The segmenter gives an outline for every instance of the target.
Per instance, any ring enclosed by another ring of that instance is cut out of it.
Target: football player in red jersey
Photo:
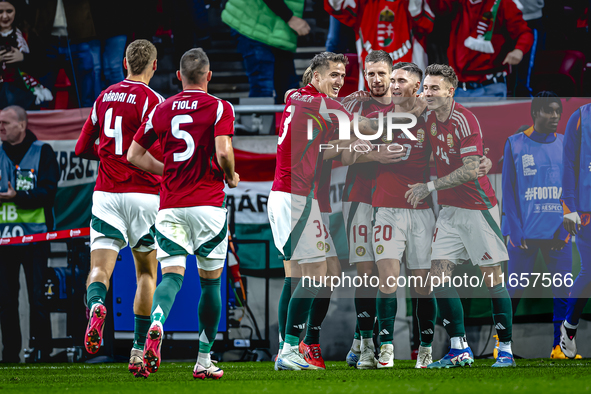
[[[140,168],[162,174],[161,201],[155,224],[157,247],[157,257],[162,269],[162,280],[154,293],[151,315],[151,323],[144,351],[145,367],[151,372],[157,371],[160,365],[164,323],[169,314],[184,278],[187,254],[196,255],[201,287],[198,314],[200,332],[198,357],[193,372],[194,378],[207,379],[220,379],[224,372],[210,360],[210,351],[216,337],[222,308],[220,281],[228,247],[226,196],[224,190],[224,179],[230,188],[237,187],[240,177],[234,170],[234,156],[231,139],[234,132],[234,111],[231,104],[207,93],[207,88],[212,75],[208,57],[201,48],[189,50],[183,55],[177,75],[183,86],[183,91],[160,104],[151,112],[147,120],[137,132],[128,154],[129,160]],[[150,155],[147,150],[158,140],[162,148],[163,164]]]
[[[463,309],[457,292],[450,279],[456,264],[469,259],[482,270],[492,301],[493,318],[500,342],[498,355],[494,367],[508,367],[515,366],[511,349],[512,319],[511,299],[502,281],[501,263],[508,260],[508,254],[500,229],[500,217],[494,192],[487,177],[478,178],[478,164],[483,152],[482,133],[477,119],[471,112],[452,99],[458,82],[456,75],[450,66],[433,64],[425,70],[424,93],[430,111],[426,121],[428,135],[435,157],[438,179],[432,182],[412,184],[406,194],[409,203],[415,207],[434,190],[438,190],[438,203],[443,206],[438,218],[432,244],[432,261],[431,274],[434,291],[445,327],[451,339],[451,351],[440,361],[430,364],[427,368],[445,368],[469,365],[474,361],[472,352],[465,338]]]
[[[87,304],[90,311],[90,317],[85,337],[85,349],[92,354],[97,353],[101,344],[104,321],[107,310],[104,304],[111,276],[120,250],[128,244],[131,248],[136,266],[137,288],[134,304],[135,323],[134,340],[128,369],[137,376],[148,376],[142,361],[142,356],[146,334],[150,322],[149,317],[153,293],[156,286],[157,263],[154,240],[149,228],[154,224],[159,203],[159,190],[160,178],[138,168],[127,161],[127,151],[136,132],[155,106],[163,101],[162,97],[147,86],[157,67],[157,50],[148,40],[136,40],[127,47],[124,65],[129,74],[125,80],[109,87],[99,95],[85,124],[76,146],[76,154],[87,159],[101,160],[93,196],[91,231],[91,268],[87,283]]]

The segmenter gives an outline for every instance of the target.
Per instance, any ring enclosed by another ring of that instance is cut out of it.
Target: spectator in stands
[[[288,89],[299,87],[299,82],[295,70],[294,55],[297,45],[297,36],[305,36],[311,31],[307,22],[301,18],[306,0],[229,0],[222,13],[222,20],[234,30],[238,41],[238,51],[242,54],[246,73],[249,79],[250,87],[249,97],[272,97],[275,90],[275,103],[282,103],[284,94]]]
[[[50,145],[39,141],[33,133],[27,129],[27,115],[23,108],[16,106],[8,106],[0,112],[0,139],[2,143],[0,150],[0,202],[2,215],[0,215],[0,233],[2,237],[12,237],[45,232],[54,230],[54,222],[53,207],[59,175],[58,165],[55,154]],[[18,306],[19,292],[19,272],[22,264],[25,273],[30,307],[30,337],[36,340],[28,345],[35,348],[39,361],[46,361],[51,351],[51,332],[50,315],[43,303],[45,289],[43,281],[43,274],[48,262],[49,244],[45,242],[11,246],[3,246],[0,255],[0,323],[3,345],[2,362],[19,362],[22,343]]]
[[[90,0],[79,0],[75,1],[59,0],[55,1],[29,0],[32,15],[30,36],[29,40],[32,49],[37,52],[36,56],[39,69],[40,81],[49,88],[53,90],[59,70],[63,68],[76,90],[79,107],[91,107],[96,97],[95,92],[94,61],[89,41],[97,37],[95,28],[91,13]]]
[[[126,1],[110,0],[91,0],[91,12],[93,21],[97,35],[97,39],[89,42],[90,48],[93,56],[94,82],[94,96],[98,97],[104,87],[110,86],[122,81],[125,77],[123,67],[123,61],[127,38],[130,25],[128,21],[133,12],[133,10]],[[119,11],[113,12],[114,8]]]
[[[504,99],[507,95],[506,77],[511,67],[521,63],[524,54],[529,51],[533,43],[533,35],[514,1],[479,0],[481,1],[465,0],[456,1],[450,0],[428,0],[436,14],[454,13],[448,51],[448,60],[458,76],[459,83],[455,93],[454,98],[460,103],[464,97],[487,97],[487,100],[494,99]]]
[[[329,22],[329,28],[326,43],[326,51],[336,53],[356,53],[355,44],[355,33],[352,28],[342,23],[338,19],[331,15]]]
[[[525,53],[522,61],[516,68],[516,83],[512,94],[517,97],[533,97],[531,82],[531,78],[534,71],[536,54],[541,50],[545,49],[545,43],[546,33],[544,28],[542,16],[542,11],[544,7],[544,0],[521,0],[523,16],[523,18],[527,23],[531,30],[534,38],[533,44],[529,52]]]
[[[12,105],[20,105],[26,109],[30,108],[35,104],[39,104],[43,101],[49,101],[53,98],[50,91],[39,84],[36,80],[25,73],[29,62],[29,47],[19,27],[23,10],[17,0],[1,0],[0,5],[0,60],[1,64],[0,71],[0,108]]]
[[[185,52],[192,48],[200,47],[207,51],[211,46],[210,31],[207,8],[206,9],[205,0],[174,0],[172,9],[173,13],[173,25],[172,25],[174,44],[174,64],[179,64],[182,56]]]
[[[359,0],[354,2],[325,0],[325,10],[344,24],[353,28],[357,37],[360,60],[360,64],[365,64],[365,58],[373,50],[385,50],[392,58],[394,63],[403,62],[413,62],[424,70],[428,64],[425,50],[427,34],[432,31],[434,16],[426,0],[403,0],[394,2],[387,0]],[[365,84],[361,78],[360,88]]]

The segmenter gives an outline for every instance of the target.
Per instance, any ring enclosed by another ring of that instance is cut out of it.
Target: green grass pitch
[[[550,392],[571,393],[587,392],[591,390],[591,360],[567,360],[531,359],[518,361],[518,368],[492,369],[493,360],[477,360],[474,366],[444,370],[414,370],[414,361],[395,360],[395,368],[386,370],[356,370],[347,366],[345,362],[327,362],[327,371],[274,371],[272,362],[219,363],[225,374],[220,381],[209,381],[194,380],[192,376],[193,363],[182,362],[162,364],[159,372],[153,374],[147,379],[134,378],[127,370],[127,364],[17,364],[0,366],[0,393],[16,392],[21,393],[65,394],[76,393],[124,393],[139,392],[153,394],[184,393],[242,394],[253,393],[355,393],[359,394],[382,393],[500,393],[512,392],[541,394]]]

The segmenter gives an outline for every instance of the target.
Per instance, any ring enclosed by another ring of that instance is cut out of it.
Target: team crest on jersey
[[[381,48],[385,48],[389,46],[393,41],[395,28],[394,23],[395,14],[387,5],[379,14],[378,30],[377,41],[378,39],[378,44]]]
[[[382,245],[378,245],[376,248],[376,253],[379,255],[383,253],[384,251],[384,246]]]
[[[321,241],[318,241],[317,246],[318,250],[319,250],[323,251],[324,249],[325,243]]]
[[[437,134],[437,129],[436,124],[437,123],[433,122],[430,129],[431,134],[434,136]]]
[[[387,136],[388,135],[385,135],[381,137],[382,142],[386,143],[387,144],[393,143],[392,142],[393,140],[392,139],[388,139]]]
[[[419,143],[423,143],[424,141],[425,136],[425,132],[422,128],[417,131],[417,138]]]
[[[356,254],[360,257],[364,256],[366,253],[366,251],[364,247],[362,246],[360,246],[356,248]]]
[[[325,243],[325,251],[327,254],[330,250],[330,245],[329,243]]]
[[[447,145],[451,148],[453,148],[454,144],[453,140],[453,136],[450,134],[448,134],[447,137]]]

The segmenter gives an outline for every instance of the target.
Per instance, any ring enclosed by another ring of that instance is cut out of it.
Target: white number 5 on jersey
[[[189,133],[185,131],[180,129],[180,125],[183,124],[192,123],[193,121],[192,117],[186,113],[182,115],[178,115],[173,117],[171,123],[171,131],[173,136],[178,139],[184,140],[187,146],[186,150],[180,153],[174,153],[173,158],[174,162],[180,162],[185,161],[191,158],[195,150],[195,145],[194,141],[192,137]]]

